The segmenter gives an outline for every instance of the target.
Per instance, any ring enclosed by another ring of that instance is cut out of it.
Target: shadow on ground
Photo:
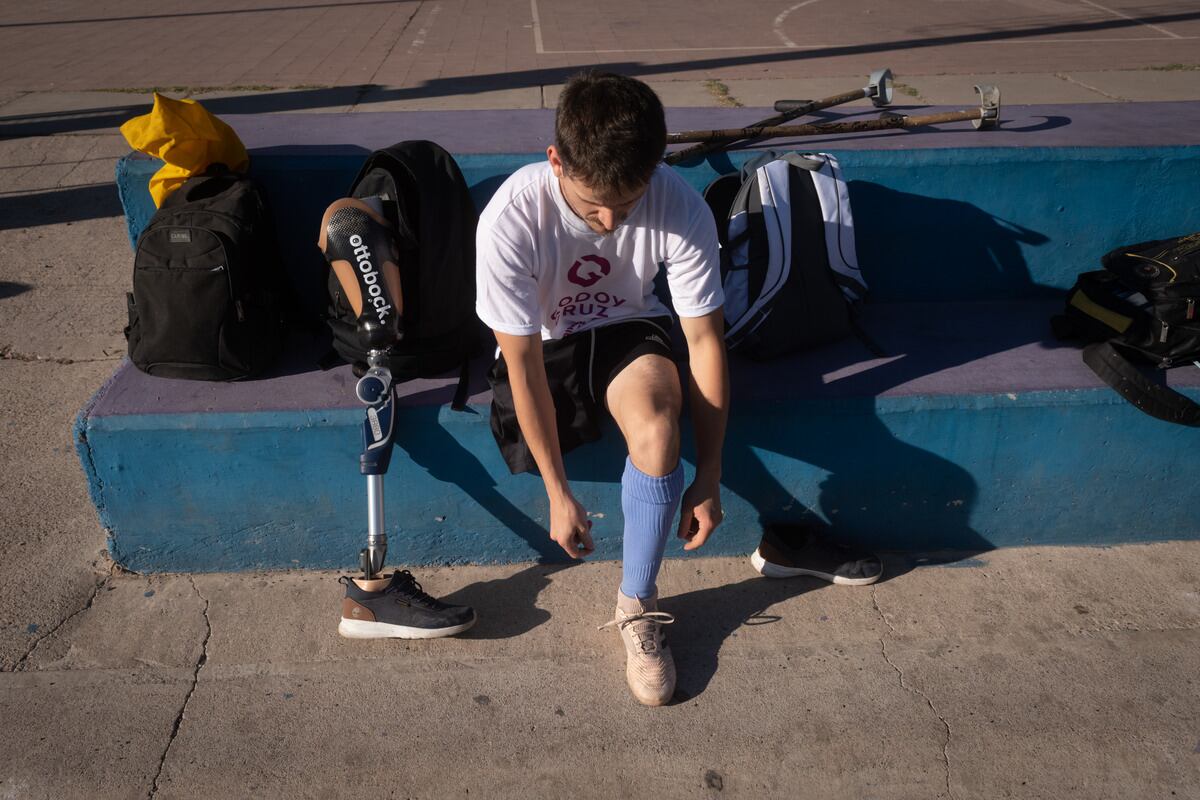
[[[720,652],[726,640],[745,627],[776,624],[784,619],[774,608],[786,601],[817,590],[861,594],[864,602],[870,603],[871,587],[834,586],[813,577],[778,579],[753,577],[734,584],[695,591],[663,599],[660,608],[676,616],[676,622],[666,629],[678,668],[678,685],[674,702],[683,702],[704,693],[719,668]],[[925,554],[891,552],[882,554],[883,574],[880,583],[897,578],[918,567],[954,565],[978,566],[975,551],[945,551]]]
[[[102,218],[123,216],[123,209],[114,183],[105,183],[44,190],[31,189],[28,193],[0,195],[0,230],[53,225]]]
[[[490,640],[510,638],[524,634],[550,619],[550,613],[536,604],[538,596],[551,582],[551,577],[560,572],[582,565],[583,561],[557,564],[535,564],[510,577],[472,584],[442,598],[444,602],[470,605],[478,610],[479,621],[462,638]]]
[[[1200,11],[1087,21],[1046,26],[1034,24],[1002,30],[986,30],[973,33],[909,38],[882,42],[703,59],[657,64],[632,61],[598,62],[591,67],[645,78],[683,72],[712,72],[737,66],[758,65],[842,56],[862,56],[958,44],[997,42],[1036,36],[1040,37],[1107,31],[1200,20]],[[425,99],[560,84],[580,69],[579,65],[472,76],[435,79],[413,88],[387,89],[371,85],[298,89],[287,91],[205,100],[201,94],[197,98],[216,115],[268,113],[364,105],[375,103]],[[146,103],[121,103],[117,99],[112,106],[62,112],[0,116],[0,139],[115,128],[129,118],[149,111]],[[52,23],[8,23],[0,28],[43,25]],[[177,16],[190,17],[194,12],[185,12]]]

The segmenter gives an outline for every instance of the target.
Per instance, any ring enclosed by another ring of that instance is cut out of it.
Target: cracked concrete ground
[[[636,706],[623,686],[622,650],[612,632],[595,630],[610,615],[617,565],[472,567],[421,570],[427,590],[479,608],[480,624],[463,638],[432,642],[348,642],[335,634],[340,590],[331,572],[134,576],[111,565],[71,440],[71,420],[122,355],[123,298],[132,265],[111,174],[124,145],[111,133],[0,140],[0,399],[5,409],[0,470],[0,798],[328,797],[370,793],[401,797],[589,797],[1060,798],[1196,797],[1200,774],[1200,694],[1195,669],[1200,633],[1200,543],[997,551],[947,566],[918,566],[897,555],[886,560],[887,581],[870,589],[834,588],[809,579],[770,581],[753,576],[744,560],[690,558],[667,563],[661,585],[680,673],[679,703],[657,711]]]
[[[660,583],[666,609],[679,617],[670,632],[680,672],[680,702],[659,710],[640,708],[624,691],[622,649],[612,632],[595,630],[607,617],[619,569],[612,563],[428,569],[420,574],[428,590],[480,608],[480,623],[465,637],[438,641],[349,642],[336,635],[339,589],[331,572],[146,577],[119,573],[105,580],[90,606],[47,637],[15,671],[0,674],[0,715],[21,721],[21,735],[9,739],[0,788],[24,797],[338,796],[388,789],[403,797],[527,796],[793,797],[817,788],[826,797],[926,798],[1195,796],[1200,740],[1195,723],[1197,679],[1190,665],[1200,641],[1200,549],[1193,542],[1110,548],[1013,549],[988,553],[964,565],[914,568],[900,556],[887,558],[888,581],[872,589],[835,588],[810,579],[771,581],[755,577],[741,558],[670,561]]]

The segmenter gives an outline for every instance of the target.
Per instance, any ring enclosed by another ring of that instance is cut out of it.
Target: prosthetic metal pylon
[[[368,353],[369,368],[356,384],[356,395],[367,407],[362,429],[363,449],[360,459],[360,472],[367,476],[367,505],[368,535],[367,546],[359,552],[364,579],[370,580],[382,571],[387,551],[387,540],[385,526],[383,477],[390,463],[394,436],[395,394],[391,373],[387,366],[386,351],[373,350]]]

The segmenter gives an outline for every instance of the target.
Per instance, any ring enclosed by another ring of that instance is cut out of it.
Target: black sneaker
[[[346,588],[346,595],[342,602],[342,615],[339,625],[339,633],[346,638],[395,638],[416,639],[445,637],[461,633],[472,627],[476,621],[476,614],[471,607],[449,605],[423,592],[411,573],[406,570],[395,572],[389,584],[380,591],[367,591],[362,589],[347,575],[338,579]]]
[[[812,526],[794,525],[769,525],[765,529],[760,545],[750,559],[756,571],[767,577],[780,578],[799,576],[812,576],[840,585],[868,585],[877,581],[882,573],[882,565],[878,556],[866,551],[827,542]]]

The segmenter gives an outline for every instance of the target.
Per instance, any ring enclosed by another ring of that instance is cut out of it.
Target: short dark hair
[[[588,71],[573,76],[564,87],[558,103],[555,124],[555,144],[566,173],[601,192],[621,193],[635,189],[648,183],[666,148],[666,127],[663,106],[654,91],[644,83],[633,78],[605,72]]]

